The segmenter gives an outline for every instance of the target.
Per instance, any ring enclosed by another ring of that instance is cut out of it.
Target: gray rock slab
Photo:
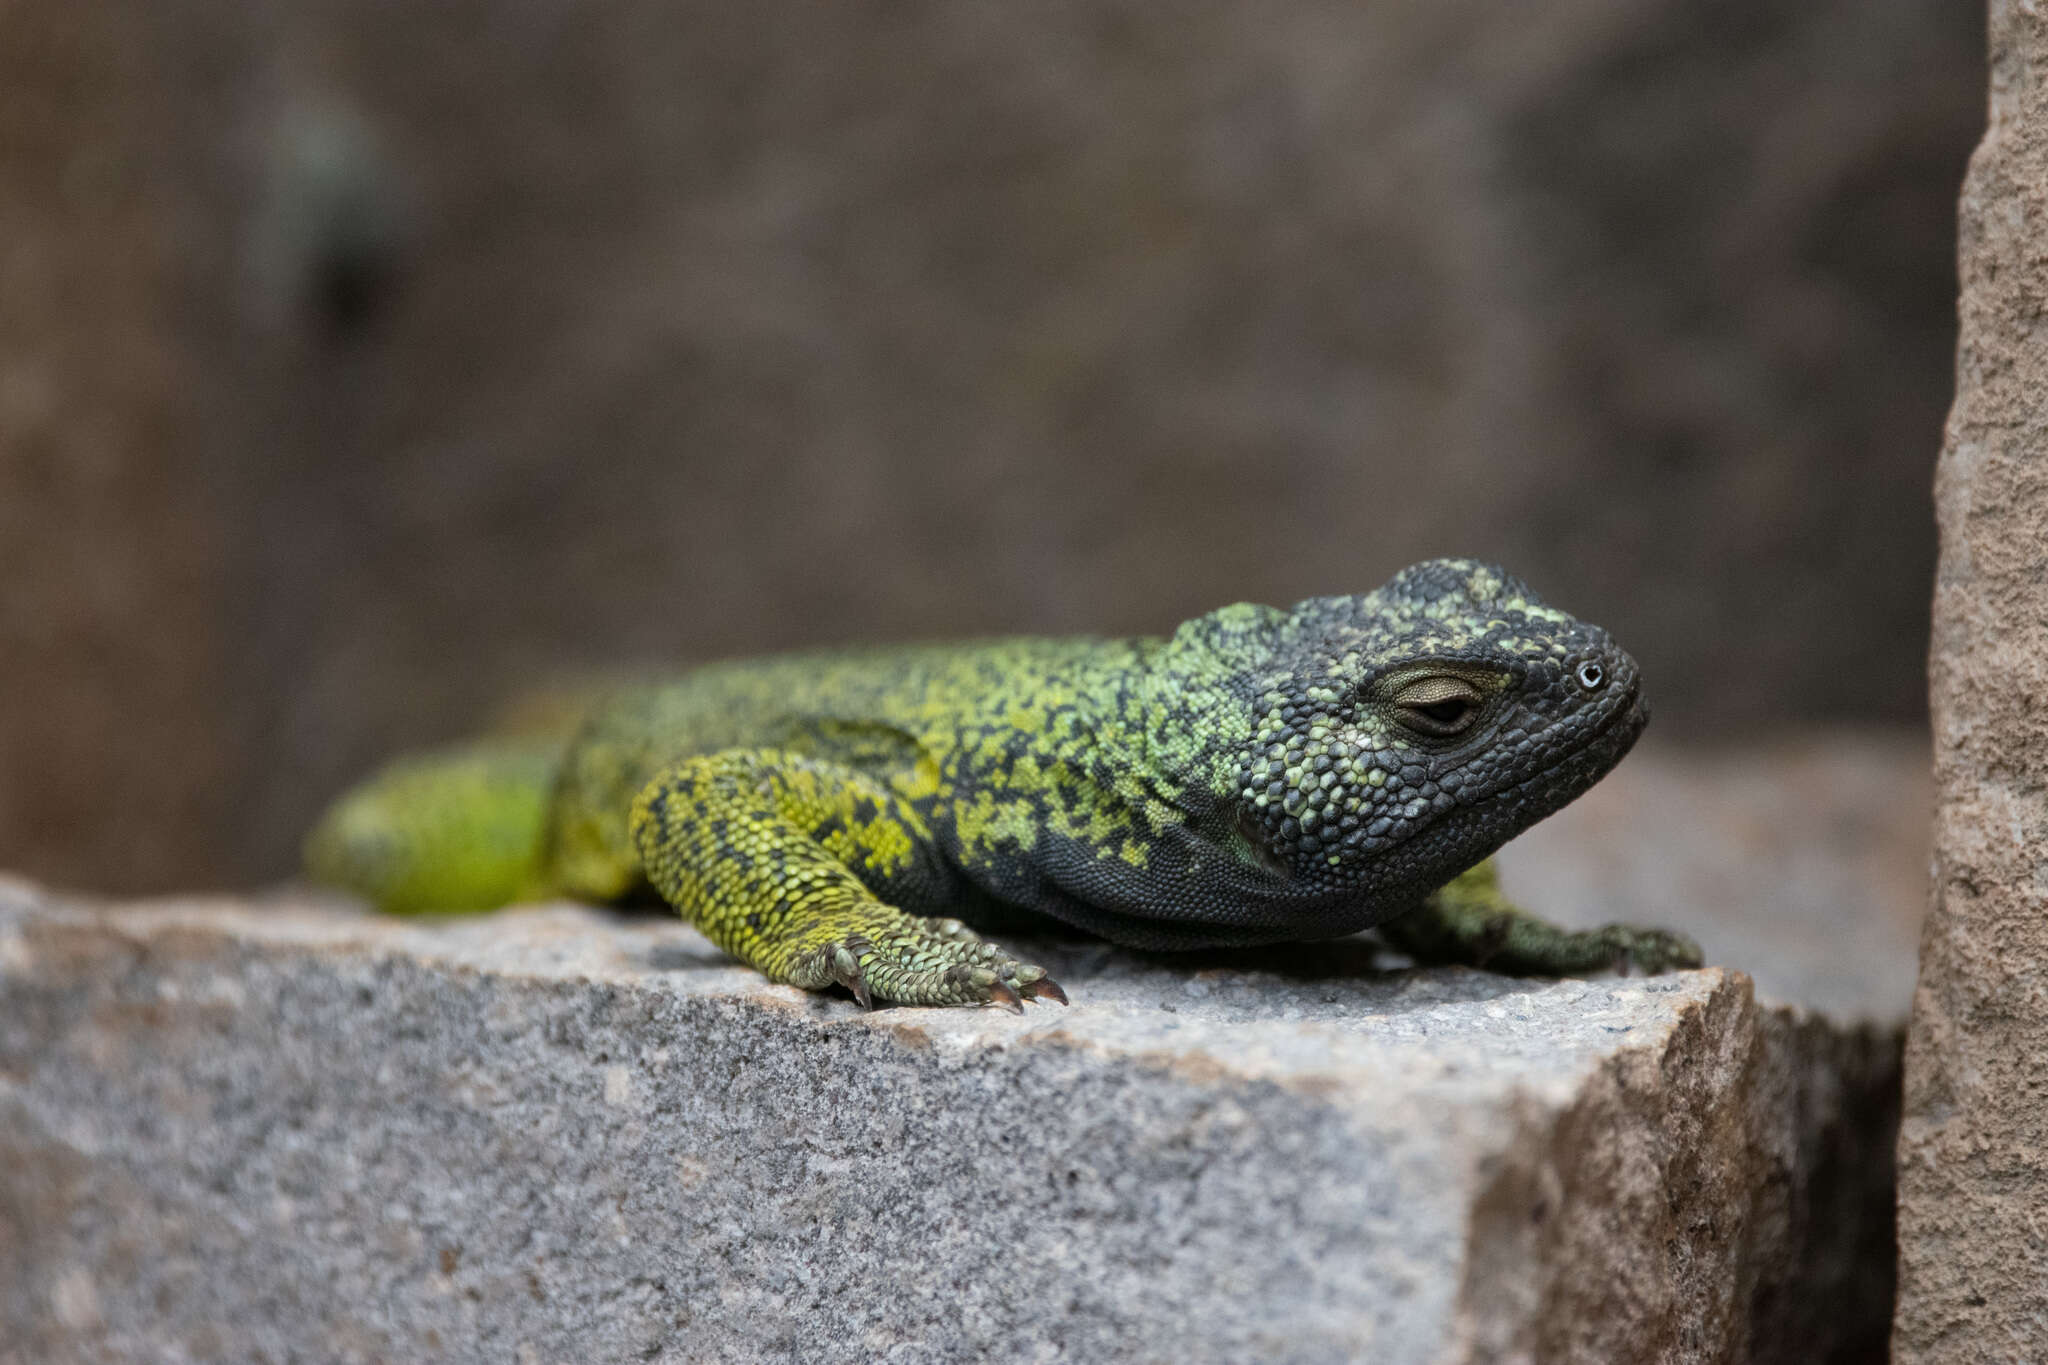
[[[1089,945],[1041,945],[1076,1001],[1070,1009],[873,1012],[760,981],[678,922],[555,905],[431,923],[390,921],[303,896],[98,905],[0,881],[0,1360],[960,1360],[1845,1360],[1882,1343],[1889,1310],[1890,1182],[1898,1034],[1759,1003],[1742,974],[1714,969],[1647,979],[1526,982],[1466,971],[1388,970],[1360,940],[1216,960],[1148,959]]]

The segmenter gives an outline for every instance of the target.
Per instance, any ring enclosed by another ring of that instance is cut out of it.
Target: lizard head
[[[1438,559],[1411,566],[1370,594],[1309,599],[1290,609],[1232,606],[1182,626],[1169,649],[1201,649],[1226,675],[1231,740],[1224,751],[1213,750],[1216,793],[1239,856],[1308,899],[1394,901],[1425,894],[1586,790],[1626,754],[1647,721],[1636,664],[1604,631],[1541,602],[1522,582],[1494,567],[1468,560]]]

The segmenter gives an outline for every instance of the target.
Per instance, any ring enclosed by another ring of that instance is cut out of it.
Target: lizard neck
[[[1088,700],[1088,721],[1096,751],[1093,767],[1097,781],[1137,808],[1148,809],[1155,823],[1175,813],[1178,823],[1204,823],[1234,795],[1237,759],[1252,732],[1252,718],[1231,694],[1229,679],[1195,666],[1166,639],[1139,638],[1119,642],[1118,657],[1093,685],[1078,689]]]

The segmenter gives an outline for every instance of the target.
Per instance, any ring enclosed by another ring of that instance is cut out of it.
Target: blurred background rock
[[[1027,4],[940,0],[755,3],[317,0],[18,0],[0,8],[0,867],[112,891],[282,876],[310,813],[385,752],[462,733],[519,688],[577,671],[811,644],[1009,631],[1154,631],[1220,603],[1362,589],[1432,553],[1497,557],[1554,600],[1611,627],[1644,661],[1662,740],[1747,743],[1845,725],[1919,726],[1933,533],[1927,493],[1952,376],[1955,190],[1983,120],[1982,12],[1956,0],[1614,0]]]

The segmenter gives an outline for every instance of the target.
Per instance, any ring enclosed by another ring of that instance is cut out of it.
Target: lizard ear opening
[[[1235,812],[1234,824],[1236,832],[1246,846],[1245,850],[1253,862],[1269,874],[1285,879],[1291,875],[1290,869],[1274,852],[1267,841],[1267,832],[1253,810],[1240,805]]]

